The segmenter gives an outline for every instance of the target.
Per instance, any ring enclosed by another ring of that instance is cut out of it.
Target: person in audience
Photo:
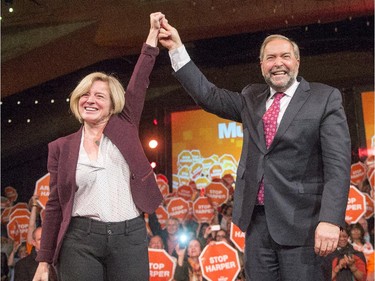
[[[1,252],[1,281],[8,281],[9,279],[9,271],[7,255],[3,252]]]
[[[158,12],[150,14],[150,27],[148,36],[135,66],[126,91],[116,77],[99,72],[92,73],[84,77],[72,92],[70,98],[70,108],[73,114],[82,125],[78,131],[70,135],[57,139],[49,144],[48,162],[47,166],[50,174],[50,192],[44,215],[41,246],[36,259],[39,264],[33,281],[46,280],[50,263],[56,265],[60,281],[73,280],[85,281],[102,280],[120,281],[127,280],[149,280],[149,272],[147,231],[143,213],[153,213],[160,204],[163,198],[157,185],[153,171],[146,157],[139,139],[139,126],[147,89],[150,82],[149,78],[159,51],[157,45],[163,14]]]
[[[362,226],[360,222],[354,224],[349,227],[351,244],[355,250],[363,253],[366,259],[367,277],[367,281],[373,281],[374,279],[374,251],[373,247],[371,243],[366,241],[364,237],[365,233],[365,231]]]
[[[353,247],[349,242],[349,236],[350,232],[347,228],[340,230],[340,234],[337,248],[335,251],[324,258],[325,262],[323,265],[325,276],[325,280],[346,281],[365,281],[367,273],[366,272],[366,261],[364,256],[362,252],[356,251]]]
[[[155,235],[151,237],[149,242],[149,246],[148,247],[152,249],[165,249],[164,244],[162,239],[159,235]]]
[[[165,230],[161,233],[161,236],[163,240],[166,250],[170,255],[174,255],[173,253],[175,250],[176,246],[178,243],[178,234],[180,230],[180,223],[178,219],[173,217],[169,217],[167,221]]]
[[[201,281],[205,280],[202,275],[202,271],[200,267],[199,261],[199,257],[202,251],[202,247],[200,243],[197,239],[192,239],[188,244],[187,248],[180,248],[179,244],[176,247],[176,251],[178,256],[176,268],[174,278],[177,281]],[[187,259],[186,255],[187,253]]]
[[[363,215],[359,220],[358,222],[362,227],[364,231],[364,233],[363,237],[365,241],[371,243],[371,239],[368,227],[368,222],[367,220]]]
[[[32,241],[33,249],[29,255],[21,259],[15,264],[14,275],[14,281],[32,281],[35,273],[39,263],[35,260],[37,253],[40,249],[40,242],[42,234],[42,227],[38,227],[32,231]],[[57,277],[54,268],[50,266],[49,271],[49,281],[57,281]]]
[[[14,271],[15,265],[19,260],[28,256],[29,254],[27,250],[27,246],[25,242],[15,241],[13,243],[13,249],[9,255],[8,258],[8,266],[10,270],[10,281],[13,281],[14,279]]]

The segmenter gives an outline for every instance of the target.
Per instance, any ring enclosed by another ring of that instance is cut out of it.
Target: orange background
[[[362,99],[362,107],[364,123],[366,139],[366,144],[368,149],[372,147],[371,144],[371,140],[374,136],[374,92],[363,92],[361,93]]]
[[[199,149],[201,153],[201,158],[207,158],[214,154],[218,155],[219,157],[224,154],[231,154],[238,162],[239,160],[243,141],[242,137],[231,138],[227,139],[219,139],[218,134],[218,123],[231,123],[232,121],[220,118],[215,115],[206,112],[200,109],[193,110],[171,113],[171,125],[172,147],[172,173],[177,174],[177,160],[179,153],[183,150],[188,150]],[[239,122],[237,126],[242,126]]]

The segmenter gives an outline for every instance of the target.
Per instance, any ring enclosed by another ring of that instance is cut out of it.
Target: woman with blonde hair
[[[156,183],[153,171],[143,151],[138,132],[146,91],[149,85],[149,77],[158,54],[157,39],[160,29],[160,22],[165,16],[158,12],[150,15],[150,31],[142,50],[125,93],[121,83],[113,76],[98,72],[87,75],[72,92],[70,102],[71,111],[82,125],[78,132],[49,143],[48,168],[50,175],[50,194],[46,209],[40,250],[36,259],[40,263],[33,280],[47,280],[48,267],[52,264],[56,265],[60,281],[96,281],[149,280],[149,272],[147,234],[143,213],[153,213],[161,202],[162,197]]]

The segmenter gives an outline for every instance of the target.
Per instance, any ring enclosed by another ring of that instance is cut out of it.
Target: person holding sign
[[[39,263],[34,281],[46,280],[49,264],[56,265],[60,281],[71,280],[83,281],[106,280],[116,281],[131,280],[149,280],[147,233],[143,213],[153,213],[162,201],[162,196],[156,183],[153,171],[144,153],[139,138],[138,130],[150,75],[159,51],[157,47],[160,23],[164,16],[161,12],[150,14],[150,30],[128,85],[126,94],[120,82],[113,76],[97,72],[87,75],[72,92],[70,100],[70,108],[77,119],[83,124],[78,132],[49,143],[48,168],[50,175],[50,195],[46,206],[41,245],[36,259]]]
[[[345,224],[344,220],[350,182],[351,145],[346,117],[343,109],[341,93],[335,88],[318,83],[310,83],[298,76],[300,58],[298,45],[287,37],[280,35],[271,35],[264,40],[260,52],[260,67],[266,84],[252,84],[245,87],[241,93],[219,88],[210,82],[191,60],[176,29],[169,24],[167,20],[163,20],[158,42],[169,50],[174,75],[197,104],[207,111],[223,118],[242,123],[243,129],[243,148],[238,167],[234,197],[233,221],[246,235],[246,279],[251,280],[320,280],[323,274],[321,270],[322,257],[336,250],[341,226]]]

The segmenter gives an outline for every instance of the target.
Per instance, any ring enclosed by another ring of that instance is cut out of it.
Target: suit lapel
[[[258,95],[256,98],[254,106],[255,116],[254,122],[255,122],[257,134],[260,142],[256,142],[257,145],[259,149],[265,153],[267,149],[266,148],[266,144],[264,135],[264,131],[262,117],[264,114],[266,110],[266,101],[268,96],[270,92],[269,88],[267,86],[267,89]]]
[[[309,85],[310,84],[303,79],[302,79],[299,86],[294,94],[292,99],[289,104],[284,114],[276,134],[274,139],[269,149],[270,150],[275,146],[284,134],[299,111],[310,95],[311,94],[309,90],[310,89]]]

